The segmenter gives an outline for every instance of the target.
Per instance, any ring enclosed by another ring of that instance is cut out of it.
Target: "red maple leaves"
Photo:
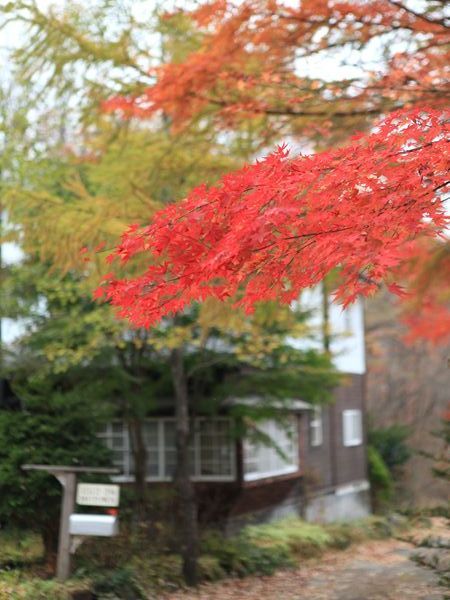
[[[433,109],[391,113],[371,134],[354,139],[345,147],[308,156],[290,157],[283,146],[263,160],[227,175],[213,188],[202,186],[193,190],[185,201],[168,207],[156,214],[149,226],[131,226],[111,256],[125,262],[142,253],[148,254],[149,266],[142,275],[128,279],[108,278],[97,292],[98,297],[103,295],[136,325],[148,327],[166,315],[181,311],[192,302],[211,296],[221,299],[232,297],[249,312],[258,301],[276,299],[287,304],[297,298],[302,289],[316,284],[333,269],[340,268],[341,281],[335,295],[347,303],[360,294],[371,294],[383,280],[393,284],[418,240],[436,237],[448,224],[441,197],[449,185],[449,125],[441,112]]]
[[[279,124],[280,119],[304,119],[295,125],[302,133],[311,123],[306,120],[313,118],[316,126],[330,127],[333,119],[355,119],[358,124],[365,118],[401,107],[417,105],[439,107],[446,106],[446,90],[450,73],[448,57],[448,23],[438,5],[418,11],[408,7],[406,2],[390,0],[368,0],[364,2],[324,0],[303,0],[294,6],[281,0],[244,0],[239,3],[222,0],[204,4],[197,10],[185,11],[195,22],[195,27],[203,33],[199,49],[190,53],[184,61],[163,64],[154,70],[155,84],[135,95],[110,99],[104,106],[110,110],[119,110],[122,115],[146,118],[160,111],[169,116],[175,127],[183,126],[204,110],[215,110],[216,123],[231,127],[242,119],[263,114]],[[316,73],[310,73],[304,66],[309,58],[331,51],[338,52],[350,47],[359,50],[359,67],[366,73],[360,80],[323,78],[319,65]],[[383,47],[389,57],[383,67],[372,59],[367,62],[360,50],[374,42],[378,45],[379,63]],[[397,53],[390,53],[390,47],[399,48]]]

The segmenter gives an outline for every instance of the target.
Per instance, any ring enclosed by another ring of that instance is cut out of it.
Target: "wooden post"
[[[63,581],[70,577],[72,540],[69,530],[71,513],[72,515],[75,509],[77,473],[95,473],[109,475],[118,474],[119,470],[115,468],[94,467],[32,464],[24,464],[21,468],[26,471],[44,471],[52,475],[57,478],[63,488],[63,492],[61,508],[56,575],[58,580]]]
[[[63,489],[63,495],[61,508],[59,534],[57,562],[56,575],[58,580],[64,581],[70,576],[71,566],[71,537],[69,531],[69,525],[70,515],[74,512],[75,508],[76,478],[76,473],[59,473],[55,476],[61,484]]]

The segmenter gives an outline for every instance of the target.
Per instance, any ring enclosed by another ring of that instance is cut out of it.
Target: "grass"
[[[44,580],[32,577],[26,578],[23,574],[16,572],[0,573],[0,600],[70,600],[72,591],[84,589],[89,590],[90,586],[88,582],[84,583],[76,582],[59,583],[53,580]]]
[[[166,545],[158,546],[155,540],[143,535],[123,534],[107,541],[91,537],[77,552],[75,576],[65,584],[39,578],[42,568],[42,546],[38,536],[32,532],[8,531],[0,530],[0,600],[68,600],[73,590],[95,590],[99,598],[115,596],[132,600],[156,596],[163,590],[172,590],[183,585],[180,558]],[[324,525],[309,523],[296,518],[285,519],[271,524],[250,526],[234,537],[226,538],[219,532],[208,532],[203,536],[200,564],[201,580],[212,581],[231,576],[243,577],[250,574],[269,575],[279,569],[294,566],[301,560],[319,556],[329,549],[344,549],[353,544],[369,539],[388,537],[393,534],[392,528],[385,519],[371,517],[362,521]]]

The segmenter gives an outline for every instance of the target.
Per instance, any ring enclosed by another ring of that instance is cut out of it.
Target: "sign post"
[[[71,548],[70,517],[74,513],[76,501],[76,488],[77,474],[86,473],[109,474],[117,474],[119,469],[107,468],[47,465],[27,464],[22,466],[23,470],[45,471],[56,477],[60,483],[63,489],[60,520],[56,575],[58,580],[63,581],[70,577],[71,565]],[[96,506],[111,506],[104,503],[114,499],[117,503],[113,505],[118,506],[119,497],[118,486],[94,484],[80,484],[81,490],[79,494],[80,504],[88,504],[82,500],[91,498],[91,502],[98,498],[104,502],[100,504],[90,504]]]

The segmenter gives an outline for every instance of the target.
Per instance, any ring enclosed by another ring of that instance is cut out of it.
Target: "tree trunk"
[[[58,545],[59,525],[58,519],[55,519],[54,521],[43,523],[41,530],[41,534],[44,553],[44,560],[46,567],[53,576],[56,572],[56,566]]]
[[[186,375],[185,373],[183,352],[181,348],[175,348],[171,354],[171,366],[175,395],[176,437],[176,468],[174,481],[177,494],[179,529],[181,536],[181,554],[183,562],[183,575],[187,584],[193,586],[197,584],[198,578],[198,523],[197,506],[194,487],[191,480],[189,448],[190,432],[188,395]]]
[[[141,521],[145,519],[146,515],[146,481],[147,455],[143,433],[143,420],[137,417],[133,417],[128,420],[128,426],[134,462],[134,483],[136,498],[137,518]]]

